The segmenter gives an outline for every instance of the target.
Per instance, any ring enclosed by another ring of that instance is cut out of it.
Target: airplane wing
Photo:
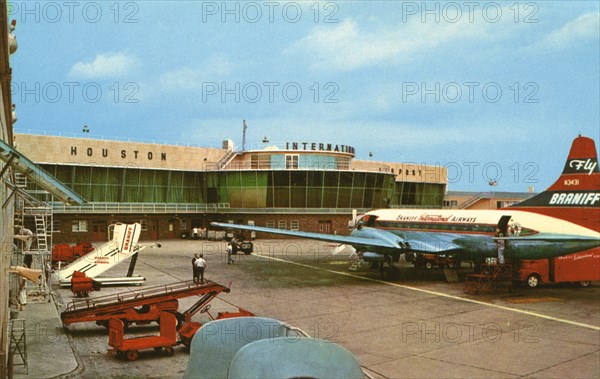
[[[459,252],[463,248],[454,243],[445,241],[440,241],[433,236],[431,236],[426,240],[406,240],[409,248],[408,250],[412,252],[431,254],[450,254]]]
[[[596,237],[586,236],[571,235],[557,234],[542,234],[544,233],[530,236],[498,237],[493,237],[493,240],[502,240],[518,242],[523,241],[534,241],[557,242],[577,242],[596,241],[600,241],[600,236]]]
[[[395,254],[409,252],[414,252],[436,254],[448,254],[457,252],[463,248],[463,247],[455,243],[456,236],[449,234],[420,233],[417,238],[409,240],[404,240],[399,236],[385,230],[365,227],[360,230],[355,230],[351,236],[342,236],[319,233],[287,230],[254,226],[225,223],[212,222],[211,225],[227,229],[234,229],[261,232],[331,242],[349,245],[360,251],[366,251],[381,254]]]
[[[234,229],[261,232],[275,234],[290,236],[300,238],[304,238],[350,245],[360,250],[371,251],[377,251],[383,249],[388,249],[397,251],[401,248],[397,241],[379,238],[375,236],[370,237],[340,236],[320,233],[296,231],[254,226],[225,223],[212,222],[211,225],[227,229]]]

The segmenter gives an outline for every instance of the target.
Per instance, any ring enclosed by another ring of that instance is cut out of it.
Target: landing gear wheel
[[[390,281],[395,280],[399,277],[399,270],[396,266],[393,266],[389,267],[383,268],[382,273],[382,279],[386,281]]]
[[[536,274],[530,274],[527,278],[526,283],[529,288],[534,288],[538,287],[541,282],[540,277]]]
[[[137,359],[139,355],[138,351],[136,350],[132,350],[127,352],[127,358],[129,361],[133,361]]]

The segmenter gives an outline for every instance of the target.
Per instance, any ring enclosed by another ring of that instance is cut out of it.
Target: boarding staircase
[[[478,294],[484,292],[495,291],[503,287],[507,287],[510,293],[512,289],[513,265],[506,263],[504,264],[483,264],[482,263],[480,273],[470,274],[466,277],[463,292],[469,294]]]

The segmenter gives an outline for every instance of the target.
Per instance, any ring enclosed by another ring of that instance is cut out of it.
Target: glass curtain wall
[[[159,203],[228,203],[231,208],[318,208],[367,209],[406,205],[438,207],[442,205],[445,185],[424,183],[394,182],[394,174],[335,170],[252,170],[205,172],[173,171],[122,167],[118,168],[93,166],[71,166],[45,165],[44,168],[90,202]]]
[[[435,207],[441,207],[442,205],[445,191],[445,184],[429,183],[401,182],[396,182],[395,187],[395,191],[392,197],[392,201],[391,205],[395,207],[408,206]]]

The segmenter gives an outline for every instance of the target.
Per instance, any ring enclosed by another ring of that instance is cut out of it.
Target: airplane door
[[[504,236],[507,236],[508,226],[509,221],[511,220],[512,216],[508,215],[503,215],[505,216],[502,216],[497,225],[497,227]]]

